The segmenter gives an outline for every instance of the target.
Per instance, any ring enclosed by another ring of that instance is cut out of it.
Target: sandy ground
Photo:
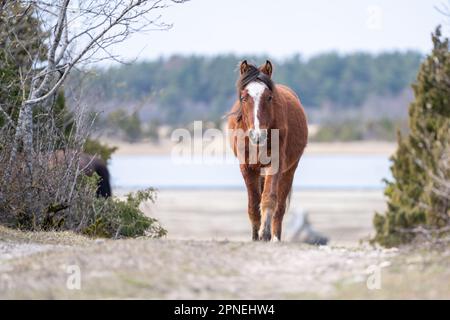
[[[93,240],[69,233],[62,235],[57,233],[33,234],[17,232],[0,227],[0,298],[55,299],[101,298],[198,299],[292,299],[317,298],[450,298],[448,283],[450,276],[450,248],[428,250],[422,249],[383,249],[366,246],[343,247],[337,246],[313,247],[296,243],[262,243],[231,241],[198,241],[159,239],[107,240]],[[23,253],[14,257],[3,252],[12,250],[14,246]],[[61,245],[61,238],[65,239]]]
[[[246,241],[250,239],[250,225],[247,213],[247,199],[245,190],[161,190],[158,195],[158,202],[154,205],[147,205],[143,208],[148,214],[157,218],[169,231],[168,238],[173,239]],[[375,211],[382,212],[386,209],[382,190],[372,191],[353,190],[347,191],[293,191],[289,211],[284,218],[284,240],[290,240],[292,223],[295,215],[302,211],[306,211],[314,228],[329,237],[333,245],[353,245],[358,244],[359,240],[368,239],[373,231],[372,220]]]
[[[291,212],[286,218],[286,241],[279,243],[257,243],[249,241],[249,224],[245,211],[245,191],[186,191],[162,190],[156,205],[145,205],[146,212],[158,217],[169,233],[166,239],[141,239],[118,240],[91,239],[68,232],[26,233],[0,227],[0,298],[27,298],[38,299],[75,298],[224,299],[278,299],[329,298],[450,298],[450,248],[416,248],[384,249],[371,246],[358,240],[370,236],[373,211],[385,207],[380,191],[296,191],[292,199]],[[314,227],[331,238],[330,245],[318,247],[288,241],[289,219],[300,209],[308,211]],[[80,287],[74,286],[74,275],[79,275]]]

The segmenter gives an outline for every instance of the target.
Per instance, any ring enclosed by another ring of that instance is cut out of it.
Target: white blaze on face
[[[258,116],[258,112],[259,110],[261,97],[264,91],[267,87],[266,85],[260,82],[255,81],[250,83],[246,86],[248,93],[252,98],[254,102],[254,127],[256,134],[260,135],[260,125]]]

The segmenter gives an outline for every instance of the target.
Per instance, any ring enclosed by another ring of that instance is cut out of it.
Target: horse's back
[[[296,100],[300,106],[301,108],[301,105],[299,97],[295,91],[289,87],[285,85],[281,84],[277,84],[276,87],[279,92],[281,91],[284,95],[290,95],[292,99]]]
[[[286,117],[287,129],[287,142],[286,155],[288,159],[285,170],[288,170],[292,165],[296,164],[303,153],[307,143],[308,135],[308,131],[306,114],[298,96],[292,89],[284,85],[277,84],[276,88],[282,99]]]
[[[72,160],[78,158],[78,167],[84,174],[91,177],[94,173],[98,174],[100,178],[98,182],[97,195],[105,197],[110,197],[112,194],[110,182],[110,177],[106,162],[100,158],[94,155],[89,154],[82,152],[78,152],[74,150],[56,150],[50,158],[49,161],[49,165],[52,167],[58,165],[66,164]]]
[[[109,197],[112,195],[110,183],[110,177],[106,162],[102,159],[96,156],[90,154],[84,153],[80,153],[80,161],[79,165],[80,167],[86,175],[91,176],[95,173],[101,178],[98,182],[97,196]]]

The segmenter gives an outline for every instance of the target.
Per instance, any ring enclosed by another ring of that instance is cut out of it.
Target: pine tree
[[[386,246],[393,246],[412,241],[420,234],[425,234],[432,237],[440,237],[450,229],[450,62],[449,41],[441,36],[440,26],[431,37],[434,46],[431,54],[427,57],[420,67],[416,82],[413,86],[415,99],[411,104],[409,110],[409,133],[405,138],[398,134],[398,148],[392,159],[391,169],[394,181],[387,181],[385,193],[388,199],[388,211],[383,215],[377,213],[374,218],[374,224],[376,231],[374,241]]]

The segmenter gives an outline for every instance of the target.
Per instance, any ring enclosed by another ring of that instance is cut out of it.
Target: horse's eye
[[[244,96],[240,96],[240,101],[246,101],[246,97]]]
[[[273,97],[272,96],[268,96],[267,100],[270,102],[270,100],[271,102]]]

